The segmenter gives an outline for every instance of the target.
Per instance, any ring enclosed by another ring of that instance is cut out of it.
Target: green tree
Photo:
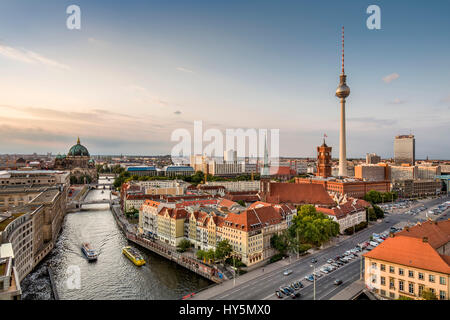
[[[206,256],[206,251],[202,250],[198,250],[196,253],[197,258],[200,260],[204,260]]]
[[[426,300],[438,300],[437,297],[434,292],[433,293],[430,289],[426,289],[422,291],[422,293],[421,297]]]
[[[377,219],[376,213],[374,209],[375,208],[368,208],[368,217],[369,221],[376,221]]]
[[[246,207],[245,201],[241,200],[239,200],[235,202],[237,202],[237,203],[244,207]]]
[[[214,261],[215,255],[215,250],[213,249],[208,249],[210,250],[206,251],[205,255],[205,259],[206,259],[210,262]]]
[[[279,234],[275,234],[270,238],[271,247],[278,251],[280,254],[285,255],[288,249],[288,244],[286,240],[285,236],[277,235]]]
[[[381,219],[384,218],[384,212],[379,206],[375,205],[373,205],[373,210],[374,208],[375,214],[377,219]]]
[[[226,258],[229,257],[232,252],[232,247],[228,240],[223,240],[219,242],[218,242],[216,246],[216,248],[215,255],[216,259],[221,260]]]
[[[192,245],[190,241],[186,239],[182,239],[184,240],[181,240],[177,247],[178,247],[177,251],[182,252],[184,252],[188,250]]]

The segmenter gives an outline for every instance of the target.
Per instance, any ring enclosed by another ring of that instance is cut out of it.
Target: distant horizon
[[[81,11],[81,30],[69,30],[66,25],[68,1],[47,1],[5,0],[0,3],[0,113],[0,152],[6,154],[40,152],[64,153],[80,135],[81,143],[101,154],[169,154],[176,143],[171,141],[171,135],[177,128],[192,131],[194,121],[201,120],[205,130],[212,128],[223,132],[229,128],[280,128],[280,155],[314,157],[325,133],[334,157],[338,157],[340,106],[335,93],[341,70],[341,28],[345,25],[345,71],[351,92],[346,105],[347,158],[374,152],[384,158],[392,157],[394,136],[413,133],[416,139],[416,158],[450,159],[450,76],[450,42],[441,40],[448,38],[450,1],[421,2],[377,1],[382,13],[381,29],[370,30],[366,24],[368,3],[359,1],[336,2],[331,0],[316,2],[283,0],[275,2],[266,0],[255,2],[233,0],[222,2],[200,0],[187,4],[182,0],[164,2],[137,0],[122,2],[76,1]]]

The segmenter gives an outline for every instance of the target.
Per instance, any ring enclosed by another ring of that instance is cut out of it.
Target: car
[[[344,282],[342,280],[338,279],[337,278],[334,282],[334,285],[340,285]]]
[[[390,221],[386,219],[385,222],[385,223],[389,223]]]
[[[316,263],[317,261],[316,257],[315,259],[314,257],[311,261],[311,263]]]
[[[312,274],[308,276],[303,277],[306,279],[306,280],[311,282],[314,281],[314,278]]]
[[[323,268],[319,270],[321,271],[321,272],[325,274],[328,274],[329,272],[327,269]]]
[[[291,288],[292,286],[295,290],[299,290],[300,288],[297,283],[293,283],[292,285],[291,283]]]
[[[334,268],[339,268],[340,265],[337,263],[333,262],[332,264],[331,262],[331,266],[336,267]]]
[[[318,272],[315,273],[316,278],[320,278],[322,275]]]
[[[296,284],[301,288],[305,287],[304,286],[301,281],[298,281]]]
[[[282,298],[282,296],[281,292],[277,290],[276,292],[275,290],[275,294],[278,298]]]
[[[334,262],[332,259],[328,259],[327,262],[328,263],[330,264]]]
[[[292,270],[285,270],[283,273],[284,276],[288,276],[288,275],[292,274]]]

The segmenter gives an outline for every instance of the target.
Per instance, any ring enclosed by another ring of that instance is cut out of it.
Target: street
[[[279,287],[291,284],[292,282],[300,280],[306,286],[299,291],[302,295],[299,299],[313,299],[313,283],[306,280],[303,278],[312,273],[311,261],[313,258],[318,259],[314,266],[319,267],[325,264],[328,259],[341,255],[346,251],[354,247],[358,244],[367,241],[373,233],[381,233],[400,223],[415,223],[417,218],[409,215],[400,213],[390,214],[381,222],[362,230],[355,235],[344,240],[335,246],[324,249],[314,254],[305,256],[285,267],[263,274],[249,281],[239,284],[232,288],[210,297],[209,299],[220,300],[255,300],[278,299],[274,293]],[[360,277],[361,259],[354,259],[353,261],[322,277],[316,280],[316,299],[329,299],[354,281]],[[403,209],[403,211],[420,206],[425,206],[427,209],[449,200],[450,197],[439,198],[424,202],[418,202],[409,208]],[[343,280],[343,284],[336,286],[332,283],[336,279]],[[293,271],[289,276],[284,276],[283,271],[289,269]],[[446,210],[440,217],[446,214],[450,210]],[[253,272],[260,272],[260,270],[252,271]],[[297,257],[292,257],[293,261]],[[435,215],[432,219],[436,219]]]

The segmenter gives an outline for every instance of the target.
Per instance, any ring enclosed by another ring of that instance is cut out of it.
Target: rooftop
[[[29,212],[27,211],[23,211],[25,212],[19,212],[11,214],[11,216],[7,217],[6,218],[4,214],[0,215],[0,232],[4,231],[7,226],[12,222],[23,215]]]

